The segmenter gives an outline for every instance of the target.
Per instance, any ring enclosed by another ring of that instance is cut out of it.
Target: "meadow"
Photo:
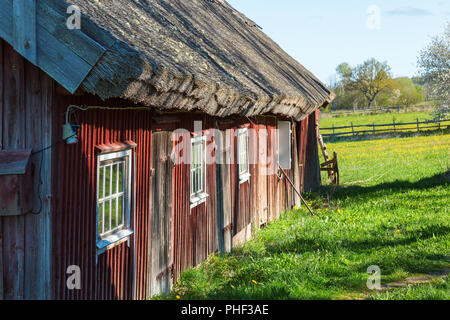
[[[338,152],[340,161],[341,185],[337,190],[325,184],[319,192],[306,195],[317,217],[310,217],[304,207],[284,213],[279,220],[258,231],[254,239],[230,253],[212,255],[201,265],[184,272],[168,297],[170,299],[450,299],[450,284],[448,278],[417,286],[389,290],[385,292],[370,291],[367,286],[368,267],[376,265],[380,268],[382,285],[416,275],[450,270],[450,134],[328,143],[328,150]]]
[[[320,126],[326,128],[334,126],[334,127],[349,126],[352,122],[353,125],[378,124],[386,124],[391,123],[395,120],[396,123],[407,123],[416,122],[418,118],[420,122],[421,121],[432,120],[431,112],[410,112],[406,113],[386,113],[363,115],[352,115],[337,117],[330,117],[325,114],[320,121]]]

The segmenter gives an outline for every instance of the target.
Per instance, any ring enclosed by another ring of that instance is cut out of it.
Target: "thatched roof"
[[[224,0],[65,0],[70,3],[79,6],[84,15],[118,40],[108,49],[83,82],[81,88],[102,98],[122,97],[137,103],[164,109],[199,110],[212,115],[224,116],[239,114],[250,116],[260,114],[280,114],[300,120],[316,109],[332,101],[333,95],[316,77],[291,57],[259,29],[256,24],[235,10]]]

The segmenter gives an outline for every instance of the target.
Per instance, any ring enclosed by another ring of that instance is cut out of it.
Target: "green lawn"
[[[407,123],[416,122],[416,120],[422,121],[431,120],[432,118],[429,112],[410,112],[408,113],[385,113],[370,115],[352,115],[344,116],[333,118],[324,118],[320,119],[320,126],[324,128],[332,127],[333,124],[336,127],[346,126],[350,126],[353,121],[353,125],[380,124],[388,124],[393,123],[393,119],[397,123]]]
[[[417,131],[417,120],[419,120],[419,125],[421,131],[434,130],[438,128],[431,128],[437,125],[433,123],[420,123],[421,122],[433,120],[429,112],[410,112],[408,113],[387,113],[368,115],[351,115],[332,118],[326,117],[326,115],[322,115],[322,119],[320,121],[321,134],[344,133],[352,133],[352,129],[348,128],[331,130],[325,130],[323,129],[331,128],[348,127],[353,124],[355,132],[360,131],[370,131],[373,129],[372,124],[378,125],[382,124],[391,126],[374,127],[377,130],[394,130],[394,120],[396,125],[395,129],[404,132],[410,131],[415,132]],[[445,122],[440,125],[444,127],[450,125],[450,122]],[[365,127],[356,127],[361,125]]]
[[[412,288],[398,289],[385,293],[376,293],[367,289],[367,267],[374,265],[381,267],[381,284],[402,280],[410,276],[442,270],[450,266],[450,134],[363,141],[329,143],[328,149],[339,153],[342,186],[333,193],[331,187],[324,186],[320,193],[308,197],[318,217],[310,217],[304,208],[283,214],[280,219],[258,232],[255,239],[226,255],[212,255],[201,265],[185,272],[168,297],[172,299],[337,299],[359,298],[380,299],[449,299],[449,282],[444,280]]]

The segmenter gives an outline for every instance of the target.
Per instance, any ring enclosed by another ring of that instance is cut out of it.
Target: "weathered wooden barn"
[[[332,101],[333,95],[319,80],[266,36],[257,25],[222,0],[122,0],[100,1],[70,0],[0,0],[0,299],[142,299],[169,290],[182,271],[201,262],[212,252],[230,250],[232,246],[248,239],[257,228],[277,218],[279,213],[301,203],[290,185],[277,169],[280,162],[298,189],[308,190],[320,185],[317,140],[318,109]]]

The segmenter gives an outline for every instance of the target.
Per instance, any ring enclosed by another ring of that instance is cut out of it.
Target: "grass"
[[[410,112],[408,113],[385,113],[370,115],[352,115],[344,116],[333,118],[324,118],[320,119],[320,126],[324,128],[330,128],[334,125],[335,127],[348,126],[349,127],[353,121],[353,125],[380,124],[388,124],[393,123],[393,119],[397,123],[407,123],[416,122],[417,118],[419,121],[432,120],[432,118],[429,112]]]
[[[450,278],[447,277],[446,279],[440,279],[432,282],[428,284],[420,285],[409,287],[399,289],[375,294],[370,297],[371,300],[450,300]]]
[[[442,135],[330,143],[328,149],[339,153],[342,186],[333,192],[331,186],[324,186],[319,193],[309,195],[308,199],[318,217],[310,217],[304,208],[284,213],[279,220],[258,231],[254,239],[230,253],[222,255],[212,255],[200,266],[184,272],[168,298],[195,299],[341,299],[358,298],[381,299],[448,299],[449,284],[448,280],[410,288],[400,289],[382,293],[375,293],[367,289],[368,267],[374,265],[380,266],[382,284],[403,280],[410,276],[442,270],[449,267],[450,261],[450,172],[450,133]]]
[[[417,132],[417,119],[421,122],[433,120],[429,112],[410,112],[408,113],[385,113],[370,115],[351,115],[332,118],[323,117],[320,121],[321,134],[346,133],[350,136],[352,135],[352,129],[348,128],[331,130],[323,130],[325,129],[335,127],[347,127],[353,125],[353,126],[364,125],[370,125],[363,127],[354,127],[354,131],[355,133],[359,131],[358,135],[362,135],[361,131],[369,131],[365,134],[372,134],[372,124],[379,125],[383,124],[391,126],[376,127],[375,130],[389,130],[394,131],[394,120],[396,124],[395,128],[397,132]],[[437,123],[419,123],[420,131],[436,130]],[[450,125],[447,121],[440,124],[444,128]],[[402,123],[406,125],[398,126]],[[378,135],[384,133],[377,133]]]

